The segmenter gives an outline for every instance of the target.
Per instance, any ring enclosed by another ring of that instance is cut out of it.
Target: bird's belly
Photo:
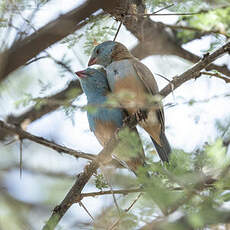
[[[121,105],[125,107],[128,111],[130,113],[135,113],[137,109],[142,108],[146,106],[146,102],[147,100],[145,91],[141,84],[140,85],[137,79],[136,79],[132,76],[127,76],[129,77],[122,78],[116,81],[114,85],[114,91],[113,91]]]
[[[108,66],[106,70],[108,79],[108,81],[113,92],[116,96],[120,104],[124,107],[131,113],[135,112],[138,108],[142,108],[146,105],[147,97],[146,90],[143,84],[140,80],[136,73],[136,72],[133,67],[129,60],[120,60],[122,61],[117,61],[112,63]]]
[[[112,122],[107,121],[103,122],[99,120],[98,119],[95,123],[95,129],[94,133],[100,144],[104,147],[110,139],[114,134],[118,127]]]
[[[161,129],[161,125],[158,119],[155,109],[151,109],[148,113],[147,119],[144,119],[139,122],[140,126],[148,133],[149,133],[154,140],[161,146],[160,137]]]

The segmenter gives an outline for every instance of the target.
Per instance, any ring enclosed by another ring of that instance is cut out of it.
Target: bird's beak
[[[96,64],[97,60],[95,57],[93,58],[91,58],[88,63],[88,67],[89,66]]]
[[[87,76],[86,75],[84,70],[80,71],[75,72],[75,73],[79,78],[83,78]]]

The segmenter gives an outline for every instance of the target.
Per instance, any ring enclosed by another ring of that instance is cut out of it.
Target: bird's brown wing
[[[155,79],[153,75],[149,69],[142,63],[138,60],[137,59],[133,59],[132,61],[133,65],[134,68],[141,81],[142,81],[148,92],[152,94],[153,95],[155,95],[159,93],[159,90]],[[159,120],[161,125],[161,128],[164,132],[165,128],[165,124],[164,112],[162,104],[161,103],[159,104],[160,108],[156,110],[157,116]]]

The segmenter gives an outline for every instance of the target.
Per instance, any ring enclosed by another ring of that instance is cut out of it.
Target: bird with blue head
[[[103,69],[98,69],[88,68],[84,70],[76,72],[80,80],[81,85],[84,92],[87,98],[87,105],[94,106],[97,108],[94,112],[87,111],[87,115],[90,129],[95,135],[97,139],[102,146],[105,146],[118,129],[122,127],[123,121],[127,115],[127,114],[123,109],[119,108],[114,108],[106,106],[106,102],[108,101],[108,94],[111,93],[107,80],[106,73]],[[119,145],[115,150],[113,154],[114,157],[122,162],[125,162],[125,165],[135,173],[139,166],[143,166],[145,157],[141,142],[137,132],[136,127],[131,130],[127,130],[130,132],[129,137],[131,136],[135,139],[131,140],[121,140]],[[126,153],[131,151],[131,155]]]
[[[109,85],[113,93],[117,96],[118,100],[122,107],[126,109],[130,115],[135,114],[140,126],[149,134],[162,161],[169,162],[169,156],[171,152],[171,148],[165,134],[165,121],[163,107],[159,97],[154,96],[159,93],[158,87],[155,79],[152,73],[146,66],[133,56],[123,44],[113,41],[106,41],[95,47],[90,58],[88,65],[89,66],[96,64],[104,66],[106,71]],[[149,103],[150,99],[152,100],[152,104]]]

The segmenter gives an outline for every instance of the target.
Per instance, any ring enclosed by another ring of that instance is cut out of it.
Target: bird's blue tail
[[[161,146],[154,141],[155,140],[151,137],[152,142],[153,142],[156,149],[160,158],[163,162],[169,162],[169,156],[171,152],[171,148],[166,136],[164,132],[161,132],[160,139],[162,146]]]

